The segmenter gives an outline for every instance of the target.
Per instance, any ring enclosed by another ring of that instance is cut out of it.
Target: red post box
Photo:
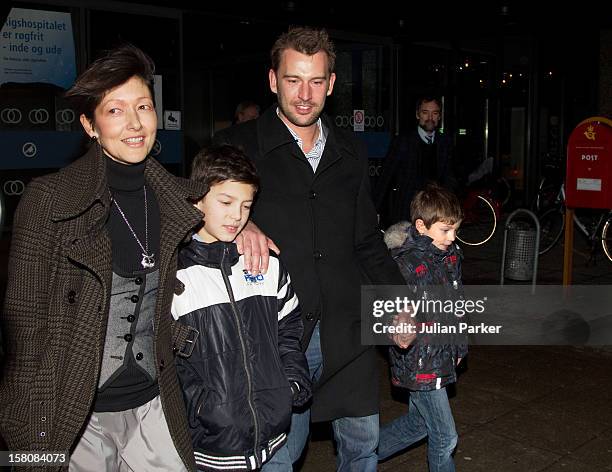
[[[566,205],[571,208],[593,208],[612,209],[612,121],[603,117],[592,117],[581,122],[572,132],[569,138],[567,152],[566,197]]]

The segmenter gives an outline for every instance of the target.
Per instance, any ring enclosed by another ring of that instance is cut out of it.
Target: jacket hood
[[[385,232],[384,237],[384,241],[388,248],[392,250],[399,248],[403,246],[408,237],[408,229],[413,225],[407,221],[403,221],[390,226]]]
[[[436,258],[442,259],[447,256],[459,252],[459,248],[456,243],[450,244],[448,251],[443,251],[432,244],[433,240],[429,236],[420,234],[412,223],[407,221],[402,221],[391,226],[387,229],[384,236],[384,240],[391,253],[394,258],[406,251],[410,250],[433,255]]]
[[[432,244],[433,239],[428,236],[419,234],[415,227],[411,222],[403,221],[390,226],[384,235],[384,240],[394,257],[410,249],[422,252],[437,249]]]

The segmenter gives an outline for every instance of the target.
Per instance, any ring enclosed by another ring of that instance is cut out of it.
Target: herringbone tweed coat
[[[97,386],[108,315],[112,275],[111,242],[105,227],[111,201],[106,181],[106,160],[98,146],[93,146],[83,157],[58,172],[33,180],[23,195],[16,213],[9,262],[8,281],[2,320],[7,347],[7,358],[0,382],[0,430],[11,451],[68,451],[74,447],[90,413]],[[161,216],[159,265],[160,283],[156,305],[154,349],[163,410],[175,445],[184,463],[193,471],[195,466],[184,406],[176,375],[172,346],[170,307],[175,284],[177,246],[201,220],[202,215],[187,200],[203,194],[189,181],[172,176],[150,156],[145,168],[145,179],[156,193]]]

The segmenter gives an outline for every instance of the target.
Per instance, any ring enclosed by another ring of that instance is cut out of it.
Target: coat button
[[[124,335],[124,339],[127,343],[128,342],[132,341],[133,338],[131,334],[129,333],[128,333]]]
[[[315,260],[318,260],[322,258],[322,253],[319,251],[314,251],[313,256]]]
[[[314,316],[312,312],[308,312],[305,317],[307,321],[312,321],[314,320]]]
[[[143,355],[140,351],[139,353],[137,353],[135,357],[136,357],[136,360],[142,360],[144,356]]]
[[[185,290],[185,286],[180,280],[176,279],[175,280],[175,286],[174,291],[175,295],[181,295]]]
[[[132,301],[130,302],[136,303],[140,300],[139,299],[138,295],[132,295],[130,299]]]
[[[74,290],[70,290],[67,295],[67,299],[69,304],[74,304],[75,302],[76,293]]]
[[[137,285],[141,285],[143,282],[143,281],[142,277],[137,277],[135,280],[135,284]]]
[[[317,193],[314,191],[310,191],[308,195],[309,197],[309,199],[316,199],[317,197]]]
[[[131,323],[135,321],[135,315],[130,315],[127,317],[127,321]]]
[[[159,362],[159,370],[160,372],[163,371],[164,367],[165,367],[165,363],[164,359],[161,359]]]

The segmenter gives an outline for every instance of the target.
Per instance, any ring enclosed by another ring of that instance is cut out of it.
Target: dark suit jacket
[[[404,220],[410,220],[410,204],[412,199],[417,192],[425,187],[428,180],[425,171],[426,165],[422,151],[421,143],[422,141],[416,128],[406,135],[396,136],[392,142],[384,163],[383,172],[376,186],[376,206],[385,226]],[[436,133],[436,165],[437,173],[435,181],[439,184],[455,191],[456,183],[453,168],[451,138],[447,135]]]

